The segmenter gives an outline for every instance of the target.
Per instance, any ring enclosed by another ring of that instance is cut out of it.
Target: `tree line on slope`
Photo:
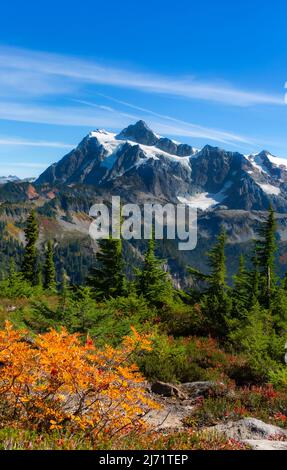
[[[251,258],[252,268],[247,270],[245,257],[240,255],[238,271],[234,278],[233,287],[228,286],[226,280],[226,260],[225,256],[226,234],[223,228],[220,232],[216,242],[208,254],[209,273],[204,273],[189,266],[188,270],[193,281],[193,286],[189,294],[190,300],[203,302],[207,316],[211,315],[212,323],[224,332],[225,317],[232,311],[232,317],[244,317],[244,312],[258,304],[267,309],[271,308],[275,300],[287,293],[287,275],[281,280],[276,277],[275,270],[275,254],[277,249],[276,238],[276,225],[274,211],[270,208],[267,220],[260,227]],[[183,293],[173,287],[171,277],[165,269],[164,260],[158,259],[155,253],[156,243],[151,235],[144,258],[142,270],[136,268],[133,281],[128,281],[125,275],[122,240],[110,238],[99,240],[94,262],[87,277],[86,282],[97,299],[107,299],[125,295],[131,291],[144,296],[151,304],[160,306],[169,300],[179,298]],[[8,279],[13,277],[15,283],[18,273],[19,281],[23,280],[31,286],[42,286],[46,291],[57,292],[56,271],[54,257],[54,250],[52,240],[48,241],[45,246],[45,259],[42,267],[36,244],[39,237],[39,228],[35,211],[32,211],[27,220],[25,231],[26,242],[22,264],[20,272],[16,272],[13,260]]]
[[[47,243],[43,267],[39,262],[39,255],[36,246],[39,234],[39,230],[35,211],[30,214],[25,229],[26,243],[21,271],[18,272],[12,264],[8,278],[2,281],[2,295],[10,289],[14,296],[28,296],[36,289],[52,294],[60,293],[61,300],[56,314],[45,305],[37,306],[40,317],[63,323],[71,306],[67,300],[72,295],[74,301],[82,306],[72,313],[73,321],[81,331],[89,322],[97,303],[114,301],[122,304],[126,299],[137,308],[142,309],[144,321],[155,319],[165,322],[173,335],[194,334],[204,336],[211,335],[223,343],[227,342],[237,351],[247,351],[250,357],[262,371],[268,366],[270,370],[275,364],[281,364],[280,373],[284,374],[282,367],[287,327],[287,276],[279,280],[275,274],[276,228],[274,212],[271,207],[268,216],[259,231],[250,260],[240,257],[238,269],[231,288],[226,281],[226,261],[225,256],[226,232],[222,229],[214,245],[208,254],[209,272],[205,273],[190,267],[189,272],[193,282],[192,289],[188,292],[183,292],[174,288],[169,274],[165,269],[164,261],[158,258],[155,253],[156,242],[152,236],[144,256],[142,268],[135,271],[133,281],[128,280],[125,275],[122,240],[112,238],[100,240],[94,263],[87,278],[86,287],[72,288],[64,271],[61,286],[57,286],[52,240]]]

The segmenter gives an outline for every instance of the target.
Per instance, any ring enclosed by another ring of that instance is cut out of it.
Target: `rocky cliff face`
[[[87,237],[90,220],[88,216],[90,207],[96,202],[110,202],[111,195],[120,195],[123,202],[185,203],[198,208],[198,242],[195,250],[178,252],[177,241],[165,240],[162,256],[167,259],[174,277],[181,282],[186,278],[185,267],[191,265],[207,271],[206,254],[222,226],[226,229],[228,240],[226,251],[229,278],[236,270],[239,253],[249,253],[259,225],[266,216],[266,212],[271,202],[276,211],[277,233],[279,244],[277,260],[278,274],[286,272],[287,216],[287,161],[278,158],[265,151],[255,155],[245,156],[237,152],[230,152],[216,147],[206,146],[199,150],[157,135],[142,121],[116,134],[101,130],[93,131],[83,139],[75,149],[45,171],[34,184],[13,181],[0,187],[1,220],[22,226],[31,205],[36,205],[43,220],[41,231],[43,238],[52,237],[62,243],[66,240],[76,240],[82,237]],[[141,249],[135,242],[131,248],[133,255]]]
[[[128,192],[130,199],[139,200],[141,194],[147,194],[166,201],[187,203],[202,210],[210,210],[222,205],[229,209],[256,210],[266,210],[271,203],[278,212],[287,211],[287,160],[279,159],[264,151],[256,155],[245,156],[237,152],[229,152],[219,148],[207,145],[201,150],[197,150],[189,145],[175,142],[167,138],[157,136],[142,120],[135,124],[129,126],[117,135],[103,130],[94,131],[85,137],[75,149],[45,171],[36,181],[36,185],[80,184],[91,185],[98,189],[123,194]]]

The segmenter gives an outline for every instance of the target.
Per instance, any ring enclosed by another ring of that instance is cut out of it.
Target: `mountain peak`
[[[10,175],[8,176],[0,176],[0,184],[4,184],[8,182],[19,182],[20,180],[21,179],[14,175]]]
[[[261,151],[256,155],[263,156],[268,156],[266,157],[271,156],[273,155],[267,150],[263,150]]]
[[[150,130],[151,130],[145,121],[141,120],[138,121],[133,125],[137,128],[144,128]]]
[[[133,141],[140,144],[147,145],[155,145],[159,139],[149,127],[143,120],[139,120],[134,124],[130,125],[121,131],[116,137],[118,139],[124,139]]]

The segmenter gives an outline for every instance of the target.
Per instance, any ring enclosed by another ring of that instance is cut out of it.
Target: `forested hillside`
[[[252,248],[248,253],[237,258],[237,271],[231,283],[227,284],[226,247],[226,232],[222,228],[216,241],[206,254],[206,271],[201,271],[191,266],[184,266],[192,281],[192,287],[184,290],[176,287],[163,259],[159,259],[155,239],[149,240],[143,248],[143,259],[133,271],[126,269],[127,258],[121,240],[107,239],[99,241],[97,250],[89,265],[81,266],[82,278],[74,279],[68,274],[81,259],[77,258],[78,246],[73,244],[66,248],[65,263],[59,264],[63,253],[54,239],[46,240],[40,250],[39,214],[33,209],[24,223],[25,243],[24,248],[6,233],[5,224],[1,225],[1,256],[0,309],[2,328],[0,335],[1,382],[0,386],[1,440],[3,449],[10,442],[18,448],[25,448],[31,441],[34,448],[142,448],[148,443],[149,448],[165,449],[178,448],[215,448],[238,449],[247,447],[239,440],[202,433],[206,427],[247,418],[257,418],[282,429],[287,428],[287,374],[284,360],[287,325],[287,275],[278,277],[276,269],[277,240],[275,215],[271,207],[264,222],[260,225]],[[186,408],[182,429],[168,429],[163,432],[151,425],[148,412],[164,406],[161,397],[167,391]],[[204,391],[187,399],[186,390],[203,383]],[[10,258],[8,273],[6,267]]]

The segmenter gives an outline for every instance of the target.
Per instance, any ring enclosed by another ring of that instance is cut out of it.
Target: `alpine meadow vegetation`
[[[203,427],[248,416],[255,417],[284,428],[287,424],[287,377],[284,359],[287,330],[287,273],[282,279],[277,275],[275,257],[277,247],[275,215],[271,207],[265,222],[260,226],[252,252],[239,256],[237,270],[232,283],[227,279],[226,248],[228,237],[223,227],[207,256],[209,270],[205,272],[189,266],[190,286],[185,291],[175,287],[164,260],[157,257],[155,237],[148,241],[141,264],[128,277],[122,240],[100,240],[85,282],[72,282],[65,266],[58,263],[56,254],[59,248],[52,238],[40,244],[37,211],[33,210],[27,219],[25,230],[25,246],[11,262],[7,273],[2,273],[0,283],[0,439],[2,448],[27,449],[212,449],[240,449],[245,447],[238,442],[217,436],[208,437],[200,432]],[[185,430],[163,432],[153,429],[145,419],[148,411],[160,409],[159,400],[150,394],[148,384],[158,380],[175,384],[208,380],[225,389],[228,393],[211,393],[195,401],[192,412],[185,420]]]

